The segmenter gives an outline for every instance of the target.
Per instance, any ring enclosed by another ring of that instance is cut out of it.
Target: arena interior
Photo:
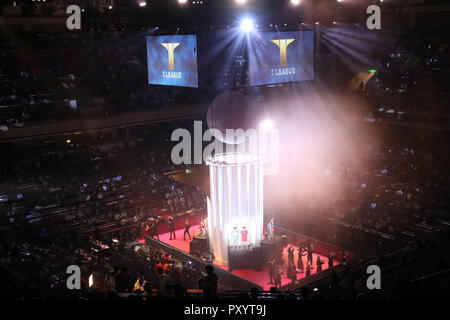
[[[343,300],[425,300],[448,299],[450,282],[450,3],[441,0],[15,0],[2,1],[0,23],[0,254],[1,300],[75,300],[218,301]],[[270,136],[270,147],[250,160],[253,145],[249,132]],[[244,136],[228,137],[226,129],[243,129]],[[207,129],[217,129],[213,135],[206,138]],[[183,142],[177,133],[190,136]]]

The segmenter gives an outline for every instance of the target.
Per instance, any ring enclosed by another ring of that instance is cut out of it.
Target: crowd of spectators
[[[371,300],[375,299],[384,300],[419,299],[444,299],[448,294],[450,258],[449,253],[449,231],[442,231],[426,238],[412,242],[407,246],[389,254],[377,257],[371,260],[345,267],[325,278],[295,291],[302,299],[337,300]],[[369,265],[375,265],[380,267],[382,271],[381,290],[370,290],[367,286],[367,282],[370,276],[366,271]]]
[[[67,291],[67,267],[73,265],[79,266],[81,271],[81,287],[95,292],[104,292],[107,298],[118,298],[118,294],[138,293],[166,295],[185,294],[187,289],[198,289],[197,281],[203,277],[201,270],[191,260],[183,261],[175,259],[162,250],[140,243],[136,244],[136,235],[131,231],[121,230],[106,234],[94,236],[80,236],[74,232],[60,233],[32,227],[16,227],[11,232],[20,233],[21,236],[14,235],[14,240],[8,239],[12,234],[4,235],[0,249],[0,261],[2,270],[10,272],[9,276],[15,278],[16,284],[2,286],[1,296],[18,299],[32,299],[37,300],[55,298]],[[135,243],[131,246],[127,246],[128,243]]]
[[[433,127],[448,127],[450,123],[447,102],[450,91],[449,83],[450,77],[449,67],[450,55],[450,38],[447,31],[440,30],[429,30],[405,34],[401,37],[392,37],[396,41],[391,45],[381,46],[379,54],[373,66],[376,73],[365,83],[360,86],[373,109],[367,115],[366,120],[371,122],[380,121],[400,122],[413,124],[417,123]]]
[[[205,195],[198,189],[169,180],[163,173],[183,168],[170,162],[170,132],[177,127],[187,127],[176,123],[134,127],[45,139],[5,146],[0,168],[0,221],[9,231],[1,234],[0,255],[2,267],[15,274],[21,285],[14,295],[19,298],[43,298],[55,290],[65,288],[66,266],[73,264],[82,266],[83,285],[88,286],[90,274],[96,279],[93,288],[114,296],[116,292],[152,294],[152,289],[174,295],[185,295],[187,288],[197,288],[202,272],[192,261],[179,261],[161,250],[148,245],[132,243],[141,236],[142,226],[163,215],[181,213],[194,209],[205,210]],[[332,158],[325,166],[315,162],[303,172],[325,176],[324,180],[345,190],[334,197],[308,198],[308,214],[324,219],[315,225],[301,223],[313,237],[331,242],[344,239],[372,253],[375,247],[386,253],[390,243],[409,244],[409,248],[378,260],[392,270],[388,290],[392,298],[412,297],[436,287],[442,289],[435,294],[444,294],[447,285],[420,280],[427,275],[442,272],[448,264],[448,235],[442,232],[449,224],[449,151],[446,133],[413,133],[413,138],[405,139],[405,131],[396,131],[383,148],[369,146],[350,162]],[[0,37],[0,131],[33,122],[83,114],[80,109],[92,107],[100,97],[103,113],[193,102],[200,98],[187,89],[146,88],[146,67],[145,34],[116,33],[107,35],[90,31],[73,38],[26,34],[22,40]],[[405,113],[414,115],[411,119],[420,121],[430,114],[436,115],[428,125],[446,125],[445,95],[448,91],[448,39],[439,35],[417,37],[413,43],[407,39],[395,49],[387,48],[375,66],[380,71],[361,88],[376,108],[367,119],[405,119]],[[360,299],[371,295],[363,289],[364,275],[348,270],[340,275],[332,275],[331,284],[313,297]],[[313,296],[304,288],[299,299],[308,299]],[[325,233],[326,225],[338,225],[342,233],[332,227]],[[4,286],[9,293],[18,286]]]
[[[449,186],[447,165],[449,153],[446,147],[441,148],[440,153],[408,147],[391,147],[386,148],[373,156],[377,161],[372,168],[372,172],[368,175],[358,169],[366,166],[358,167],[357,162],[348,167],[344,164],[341,168],[337,168],[337,173],[345,176],[347,192],[346,201],[347,206],[343,203],[332,213],[336,219],[342,220],[358,226],[399,237],[404,232],[420,233],[419,226],[437,227],[437,219],[449,220],[449,214],[448,209],[450,201],[447,190]]]
[[[182,214],[193,209],[205,210],[204,194],[196,188],[182,185],[164,176],[164,172],[178,169],[168,160],[169,146],[164,143],[170,132],[171,126],[147,126],[126,130],[126,134],[120,129],[89,135],[71,136],[72,142],[64,138],[46,145],[42,140],[33,142],[31,153],[39,152],[39,157],[26,158],[16,156],[22,151],[12,148],[3,160],[0,210],[2,225],[9,230],[1,249],[2,262],[11,270],[15,270],[29,291],[33,288],[65,288],[66,267],[72,264],[81,265],[83,275],[94,274],[94,279],[103,278],[110,266],[111,252],[116,252],[118,256],[130,256],[120,263],[128,263],[127,268],[132,269],[140,265],[141,271],[130,272],[134,278],[141,272],[146,272],[146,277],[154,287],[160,282],[157,278],[163,276],[189,288],[194,287],[198,270],[191,268],[174,267],[178,263],[162,251],[143,245],[139,253],[125,250],[125,244],[142,236],[143,228],[149,220],[168,214]],[[162,276],[155,266],[161,262],[164,266]],[[40,297],[50,293],[37,290]]]
[[[11,37],[3,33],[0,36],[1,59],[0,66],[0,124],[3,131],[32,122],[66,119],[70,117],[81,117],[88,114],[106,115],[117,112],[155,109],[163,106],[168,107],[176,104],[197,101],[201,96],[186,88],[148,87],[146,61],[145,32],[127,32],[107,33],[91,31],[79,34],[75,37],[27,33]]]
[[[380,49],[381,53],[374,66],[376,70],[381,72],[374,75],[366,89],[371,89],[380,94],[388,92],[392,93],[413,92],[425,85],[430,89],[421,93],[430,96],[436,93],[435,90],[439,92],[449,92],[448,81],[444,78],[448,76],[449,38],[446,33],[439,30],[434,30],[434,32],[419,31],[413,34],[406,34],[402,37],[395,38],[395,42]],[[418,106],[414,103],[407,103],[414,101],[410,100],[404,103],[414,109]],[[423,101],[416,101],[417,104]]]
[[[73,136],[71,141],[62,139],[47,147],[37,146],[40,153],[39,159],[21,158],[17,154],[21,150],[12,150],[10,154],[3,159],[2,176],[2,193],[6,201],[2,203],[2,210],[5,214],[2,218],[16,223],[23,222],[58,225],[74,228],[89,226],[88,230],[109,229],[114,227],[140,223],[144,219],[169,213],[173,214],[204,207],[204,196],[197,188],[182,185],[165,177],[163,173],[177,169],[169,160],[170,146],[164,143],[170,131],[161,127],[144,128],[126,131],[125,137],[121,136],[122,130],[91,136]],[[107,135],[117,135],[115,140]]]
[[[445,143],[448,139],[447,132],[427,132],[404,128],[384,128],[383,132],[386,142],[377,147],[369,144],[361,146],[356,155],[345,159],[329,159],[325,162],[302,163],[302,183],[311,183],[307,190],[301,187],[294,193],[290,191],[289,203],[281,203],[278,207],[282,216],[276,222],[281,226],[342,247],[360,248],[364,253],[385,252],[417,238],[424,238],[440,230],[445,230],[450,220],[449,211],[450,200],[448,191],[450,187],[448,163],[450,158],[450,151]],[[278,182],[268,178],[266,184],[267,189],[277,191]]]
[[[170,145],[167,141],[172,128],[189,125],[175,122],[170,124],[151,125],[61,137],[49,142],[42,139],[23,146],[31,155],[23,157],[23,148],[11,147],[2,160],[1,175],[2,184],[0,209],[3,224],[18,227],[31,226],[38,229],[41,240],[22,242],[6,242],[3,248],[5,262],[14,251],[18,262],[27,250],[34,252],[32,256],[62,250],[64,241],[70,241],[69,249],[75,256],[62,254],[75,260],[84,254],[87,261],[93,246],[113,248],[117,247],[115,239],[122,245],[141,236],[142,226],[166,213],[184,212],[196,208],[205,209],[204,195],[198,189],[180,184],[165,177],[162,173],[184,168],[183,166],[174,166],[169,159]],[[336,233],[331,232],[326,240],[324,236],[327,224],[340,224],[344,230],[337,238],[346,238],[373,253],[375,246],[386,253],[390,242],[399,244],[426,237],[446,227],[442,222],[448,221],[448,160],[449,151],[443,146],[438,150],[429,141],[439,144],[442,139],[437,132],[424,137],[424,143],[417,143],[416,137],[409,139],[390,137],[393,143],[378,150],[371,150],[370,146],[350,162],[338,160],[325,167],[303,169],[321,172],[331,184],[335,181],[345,181],[345,192],[339,197],[330,197],[327,207],[322,197],[320,207],[314,208],[314,198],[309,199],[309,213],[326,219],[326,223],[311,224],[314,238],[332,243],[336,238]],[[143,250],[120,253],[135,265],[146,265],[145,269],[154,270],[154,274],[144,274],[157,287],[158,272],[154,265],[167,258],[147,247]],[[88,246],[75,245],[72,238],[62,237],[60,246],[52,243],[36,248],[38,242],[56,232],[80,233],[90,241]],[[185,273],[181,278],[187,280],[181,286],[192,289],[198,279],[198,269],[190,279]],[[180,268],[172,269],[177,262],[170,260],[165,271],[176,279],[180,279]],[[52,279],[63,279],[64,274],[62,269],[52,275]],[[143,270],[135,270],[132,276],[137,277]],[[291,230],[304,233],[298,229],[292,224]],[[54,261],[44,257],[41,261]],[[101,238],[109,233],[107,240]],[[114,267],[123,267],[120,262]],[[94,254],[92,260],[99,260]],[[60,267],[68,262],[62,261]]]

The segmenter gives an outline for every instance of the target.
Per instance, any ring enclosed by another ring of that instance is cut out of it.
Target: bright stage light
[[[234,1],[238,4],[245,4],[246,2],[246,0],[236,0]]]
[[[249,31],[253,30],[254,26],[252,19],[246,18],[242,20],[241,25],[241,30],[245,32],[249,32]]]
[[[142,7],[146,6],[147,3],[145,1],[141,1],[140,3],[139,1],[139,6]]]
[[[187,0],[178,0],[178,3],[183,4],[187,3]]]
[[[273,129],[274,126],[272,121],[268,119],[265,120],[259,124],[262,129],[269,130]]]
[[[300,0],[292,0],[290,1],[292,5],[299,5],[300,4]]]
[[[93,284],[93,275],[92,273],[89,277],[89,286],[90,288]]]

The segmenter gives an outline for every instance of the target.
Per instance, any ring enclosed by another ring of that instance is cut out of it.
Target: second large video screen
[[[313,80],[314,76],[314,33],[311,31],[296,31],[294,32],[271,32],[254,34],[250,38],[248,50],[249,60],[250,85],[252,86],[309,80]]]

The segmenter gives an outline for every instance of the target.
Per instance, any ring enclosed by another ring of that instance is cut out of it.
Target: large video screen
[[[251,36],[249,43],[249,61],[250,83],[251,86],[310,80],[314,79],[314,33],[311,31],[297,31],[293,32],[278,32],[256,33]]]
[[[147,43],[148,73],[148,83],[152,84],[173,86],[194,87],[198,88],[197,57],[196,35],[173,35],[171,36],[147,36]]]

